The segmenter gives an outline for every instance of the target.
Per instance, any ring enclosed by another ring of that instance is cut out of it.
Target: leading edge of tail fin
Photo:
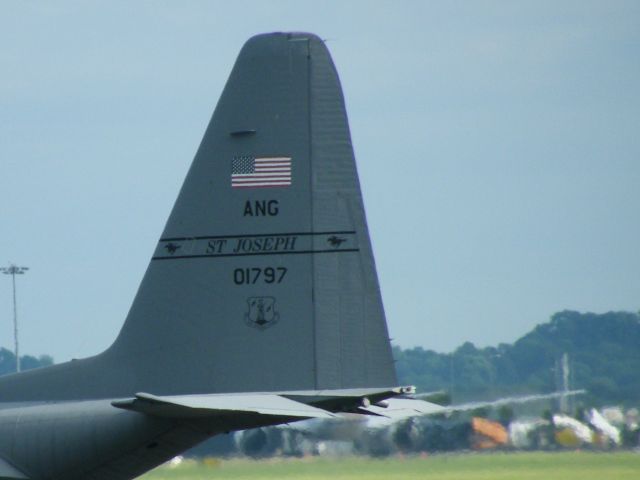
[[[304,33],[277,33],[254,36],[242,48],[203,138],[121,332],[112,346],[99,356],[76,362],[79,380],[65,383],[63,397],[116,397],[144,391],[160,395],[176,394],[308,390],[395,386],[397,382],[339,79],[327,48],[319,37]],[[61,368],[52,373],[62,382],[66,371]]]

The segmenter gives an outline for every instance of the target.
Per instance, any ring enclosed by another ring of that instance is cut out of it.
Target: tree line
[[[568,354],[570,388],[587,390],[584,402],[594,406],[612,404],[630,405],[640,397],[640,314],[627,312],[612,312],[600,314],[563,311],[553,315],[547,323],[539,325],[512,344],[500,344],[496,347],[477,348],[472,342],[466,342],[451,353],[440,353],[418,347],[407,349],[393,347],[399,383],[416,385],[423,392],[442,390],[449,392],[455,402],[493,398],[521,393],[544,393],[562,389],[561,357]]]
[[[21,364],[21,370],[29,370],[35,368],[52,365],[54,362],[52,357],[48,355],[42,355],[38,357],[27,355],[20,356]],[[14,353],[5,348],[0,348],[0,375],[3,375],[16,372],[16,358]]]
[[[570,389],[587,389],[584,401],[593,406],[612,404],[628,405],[640,398],[640,314],[627,312],[612,312],[600,314],[563,311],[553,315],[549,321],[539,325],[512,344],[501,343],[496,347],[479,348],[469,341],[449,353],[441,353],[419,347],[404,349],[395,345],[393,349],[399,382],[404,385],[414,385],[422,392],[445,391],[456,403],[469,400],[489,399],[517,394],[551,392],[562,388],[560,360],[565,352],[569,357]],[[51,365],[55,362],[50,355],[33,356],[25,355],[20,357],[22,370]],[[0,348],[0,375],[16,372],[15,355],[8,349]]]

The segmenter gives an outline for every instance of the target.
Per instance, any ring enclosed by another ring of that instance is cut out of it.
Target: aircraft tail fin
[[[69,381],[64,367],[53,370],[62,388],[39,386],[51,395],[71,398],[129,396],[140,390],[158,395],[332,389],[396,386],[396,377],[340,83],[324,41],[307,33],[275,33],[255,36],[245,44],[232,71],[122,329],[115,343],[104,354],[76,362],[77,381]]]

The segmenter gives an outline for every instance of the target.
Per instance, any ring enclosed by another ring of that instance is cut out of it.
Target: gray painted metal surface
[[[0,460],[0,475],[23,474],[32,479],[129,479],[216,433],[325,415],[330,411],[357,411],[364,395],[379,400],[404,392],[388,389],[397,384],[340,84],[327,49],[318,37],[305,33],[257,35],[245,44],[233,69],[120,334],[109,349],[94,357],[0,378]]]
[[[4,460],[0,459],[0,480],[13,480],[28,479],[28,477]]]
[[[298,417],[302,419],[315,418],[332,418],[336,416],[329,412],[303,403],[291,400],[278,394],[260,393],[195,395],[167,396],[157,396],[138,392],[135,399],[111,402],[116,407],[162,417],[175,418],[193,418],[227,414],[246,413],[256,413],[267,416],[292,417]]]

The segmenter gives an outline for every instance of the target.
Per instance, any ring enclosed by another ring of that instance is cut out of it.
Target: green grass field
[[[624,452],[608,453],[575,452],[553,453],[536,453],[455,454],[383,459],[349,458],[331,459],[323,458],[266,460],[262,461],[234,460],[209,461],[209,465],[188,460],[176,467],[161,467],[140,478],[146,480],[190,480],[213,479],[252,480],[270,479],[389,480],[437,479],[442,480],[597,480],[640,479],[640,453]]]

